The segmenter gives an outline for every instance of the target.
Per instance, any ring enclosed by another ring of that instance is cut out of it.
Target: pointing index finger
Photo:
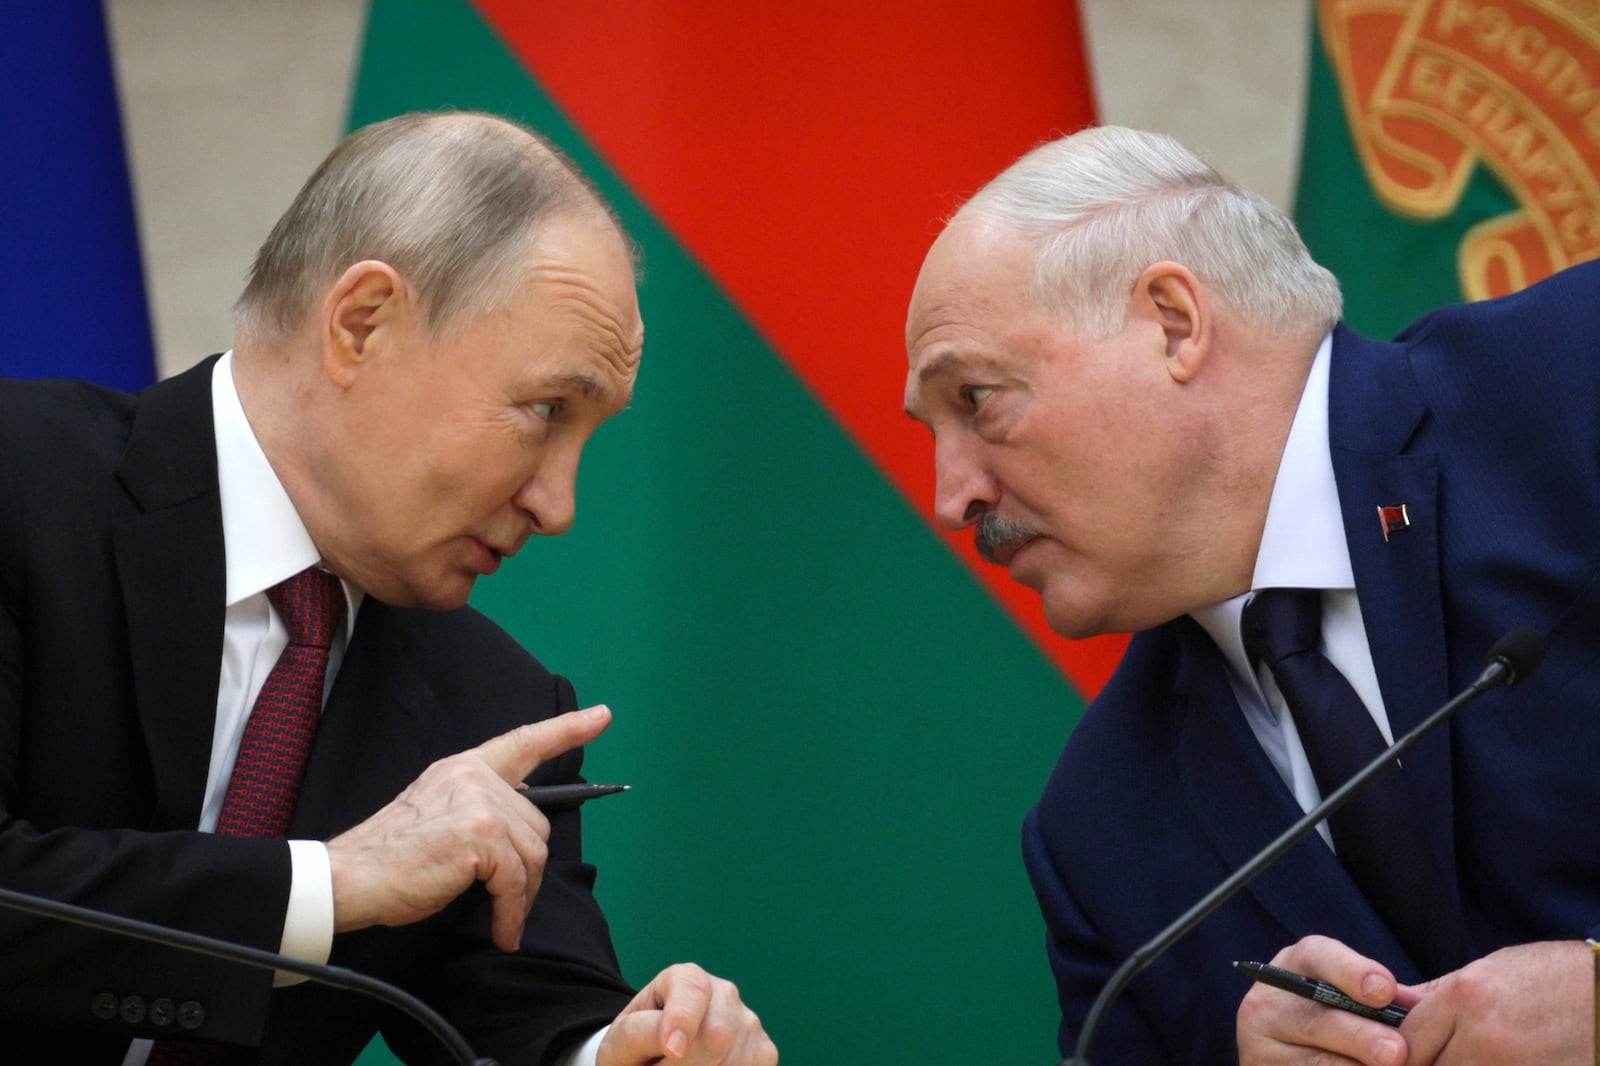
[[[611,712],[605,704],[595,706],[520,726],[485,742],[475,751],[507,784],[517,785],[543,763],[594,739],[611,723]]]

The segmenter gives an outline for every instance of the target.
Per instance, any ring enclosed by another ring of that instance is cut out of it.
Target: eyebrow
[[[930,380],[944,373],[961,362],[961,356],[952,351],[946,351],[932,359],[917,372],[916,379],[919,388]],[[917,412],[913,404],[907,403],[903,409],[905,414],[915,421],[926,424],[926,419]]]
[[[547,388],[575,392],[589,399],[598,399],[605,396],[609,390],[599,380],[589,374],[568,374],[545,379],[541,384]]]
[[[1004,369],[1001,361],[986,355],[970,355],[951,350],[947,350],[931,360],[918,371],[917,378],[919,385],[956,367],[969,367],[996,372]]]
[[[573,392],[589,400],[603,403],[615,397],[619,401],[617,410],[624,410],[631,406],[633,395],[632,388],[618,397],[612,388],[595,376],[585,373],[575,373],[546,378],[540,384],[542,388],[558,391],[568,391]]]

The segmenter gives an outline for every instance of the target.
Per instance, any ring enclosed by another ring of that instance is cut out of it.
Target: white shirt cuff
[[[599,1046],[609,1031],[609,1025],[599,1030],[582,1044],[576,1047],[564,1057],[557,1062],[555,1066],[596,1066]]]
[[[334,907],[331,865],[326,847],[321,841],[292,839],[289,843],[292,867],[291,887],[279,953],[300,961],[325,964],[330,956],[334,925]],[[280,987],[300,983],[307,978],[283,971],[276,971],[273,986]]]

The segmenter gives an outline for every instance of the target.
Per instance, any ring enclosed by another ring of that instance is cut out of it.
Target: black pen
[[[1234,961],[1233,966],[1251,979],[1289,992],[1315,1002],[1398,1028],[1410,1012],[1408,1008],[1392,1005],[1381,1008],[1374,1008],[1354,1000],[1331,984],[1294,973],[1268,964]]]
[[[586,783],[546,786],[531,786],[519,789],[526,798],[546,814],[557,813],[577,808],[589,800],[629,790],[631,786],[621,785]]]

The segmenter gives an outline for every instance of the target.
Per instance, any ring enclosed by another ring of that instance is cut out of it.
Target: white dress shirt
[[[1331,333],[1318,349],[1290,431],[1275,482],[1249,593],[1192,612],[1192,616],[1207,630],[1228,661],[1230,684],[1253,734],[1304,810],[1311,810],[1322,799],[1292,717],[1268,670],[1252,671],[1244,648],[1240,625],[1244,606],[1257,591],[1272,588],[1313,588],[1322,590],[1322,651],[1354,687],[1386,741],[1392,741],[1391,728],[1381,696],[1359,606],[1331,460],[1328,405]],[[1331,836],[1324,821],[1317,829],[1331,848]]]
[[[251,708],[288,641],[288,630],[265,594],[271,587],[320,562],[320,555],[256,437],[243,410],[232,374],[231,350],[214,364],[212,395],[226,569],[224,646],[219,677],[216,722],[199,829],[214,832]],[[334,905],[330,863],[325,845],[318,841],[289,841],[292,869],[290,896],[279,953],[302,961],[327,963],[334,933]],[[341,664],[364,593],[341,579],[347,606],[344,624],[333,635],[324,690],[325,701]],[[593,1066],[604,1028],[571,1054],[562,1066]],[[152,1042],[138,1039],[131,1044],[123,1066],[144,1066]],[[275,986],[298,983],[306,978],[280,971],[275,977]]]

